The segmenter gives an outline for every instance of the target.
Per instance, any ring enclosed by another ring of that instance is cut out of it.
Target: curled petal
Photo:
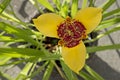
[[[85,63],[86,51],[86,49],[84,44],[81,40],[80,44],[72,48],[62,47],[62,56],[66,65],[68,65],[68,67],[72,70],[77,73],[79,73],[79,72],[83,67]]]
[[[78,11],[75,17],[75,19],[79,20],[85,27],[87,30],[87,34],[88,34],[94,30],[100,22],[102,18],[102,9],[101,8],[87,7],[89,8],[82,9]]]
[[[39,31],[45,35],[50,37],[54,37],[58,38],[57,31],[57,27],[64,19],[60,16],[53,13],[48,13],[40,15],[37,19],[33,19],[33,21],[35,25],[35,26]]]

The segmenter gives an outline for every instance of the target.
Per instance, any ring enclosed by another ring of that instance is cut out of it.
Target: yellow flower
[[[100,22],[102,17],[102,9],[99,8],[90,7],[83,9],[79,10],[73,19],[72,19],[69,17],[68,17],[65,19],[58,15],[54,13],[47,13],[40,15],[37,19],[33,19],[33,21],[37,29],[42,33],[47,36],[51,37],[55,37],[60,39],[59,44],[61,45],[62,49],[62,54],[61,54],[63,58],[66,65],[72,70],[77,73],[82,69],[85,63],[86,51],[85,45],[84,44],[82,40],[83,39],[85,38],[87,34],[88,34],[95,29]]]

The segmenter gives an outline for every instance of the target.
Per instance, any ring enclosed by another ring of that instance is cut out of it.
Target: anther
[[[80,22],[74,19],[72,19],[69,17],[67,17],[66,20],[59,25],[58,24],[58,28],[57,33],[60,39],[61,39],[60,44],[65,46],[66,47],[70,48],[76,46],[80,43],[80,41],[86,37],[86,30],[83,24]]]

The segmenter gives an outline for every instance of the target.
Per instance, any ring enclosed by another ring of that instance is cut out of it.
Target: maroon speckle
[[[74,19],[70,19],[69,16],[67,19],[58,26],[58,28],[57,32],[60,39],[62,40],[63,44],[60,45],[63,45],[64,43],[64,46],[70,48],[78,45],[81,39],[85,38],[86,34],[85,30],[86,32],[86,30],[83,24],[80,22]]]

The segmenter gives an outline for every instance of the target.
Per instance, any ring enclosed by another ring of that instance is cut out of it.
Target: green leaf
[[[120,14],[120,8],[113,10],[109,12],[107,12],[103,14],[103,18],[104,18],[112,16],[117,16],[117,14]]]
[[[0,66],[4,64],[7,64],[5,63],[11,59],[11,57],[6,57],[0,56]]]
[[[77,76],[73,73],[71,69],[62,61],[61,60],[62,68],[63,70],[68,79],[69,80],[78,80]]]
[[[78,0],[72,0],[72,4],[71,13],[72,19],[74,17],[77,12],[78,8]]]
[[[48,63],[48,61],[46,62],[41,66],[39,66],[37,70],[33,72],[29,77],[28,75],[28,78],[32,78],[36,76],[38,74],[43,70],[44,70],[46,66]]]
[[[13,57],[17,58],[21,57],[25,58],[26,57],[33,57],[31,56],[35,57],[34,56],[38,57],[42,57],[40,58],[45,57],[44,53],[42,51],[38,50],[31,49],[25,48],[0,48],[0,56]]]
[[[114,18],[107,20],[102,21],[100,24],[100,25],[107,24],[107,23],[114,24],[120,22],[120,18],[118,17],[119,18]]]
[[[55,4],[58,10],[60,10],[61,6],[61,4],[60,0],[53,0],[53,1]]]
[[[17,77],[16,80],[25,80],[25,79],[28,75],[29,70],[30,70],[33,65],[33,63],[29,63],[29,61],[25,66]],[[28,80],[28,79],[27,78],[27,80]]]
[[[115,18],[107,20],[102,21],[100,24],[94,31],[97,31],[111,26],[116,24],[120,22],[120,18],[118,17],[119,18]]]
[[[82,9],[86,8],[87,6],[87,4],[88,0],[83,0],[82,5]]]
[[[93,77],[97,79],[94,80],[105,80],[91,68],[87,65],[84,66],[86,67],[84,67],[87,72],[89,72],[89,74],[93,76]]]
[[[47,1],[49,0],[38,0],[38,2],[51,11],[54,12],[54,9],[50,3],[50,2]]]
[[[28,58],[28,59],[18,60],[7,63],[0,64],[0,68],[1,66],[5,67],[3,66],[9,66],[19,64],[25,62],[29,61],[27,60],[29,59],[31,58]],[[5,57],[8,58],[10,57]],[[3,55],[2,57],[4,57]]]
[[[6,80],[14,80],[11,76],[5,73],[0,71],[0,79],[1,77],[4,78]]]
[[[112,3],[113,4],[117,1],[115,0],[107,0],[103,6],[102,7],[103,11],[107,10],[111,5],[112,7]]]
[[[65,16],[68,16],[69,11],[70,1],[68,0],[64,0],[61,6],[61,8],[59,14],[65,18],[67,17]]]
[[[28,42],[32,43],[34,45],[38,45],[37,41],[36,41],[33,39],[32,39],[31,35],[35,35],[29,30],[26,30],[18,28],[15,27],[3,22],[0,22],[0,30],[6,31],[7,33],[12,34],[16,36],[17,36],[17,38],[23,39]]]
[[[87,47],[86,50],[87,48],[87,53],[90,53],[98,51],[108,50],[119,49],[120,49],[120,44],[114,44],[112,45],[107,45],[94,47]]]
[[[35,57],[42,59],[40,60],[57,60],[62,56],[55,54],[53,54],[49,53],[49,55],[45,55],[44,51],[32,49],[26,48],[0,48],[0,56],[10,57],[17,58],[22,58],[20,57],[24,58]]]
[[[45,72],[42,80],[49,80],[51,74],[54,66],[52,62],[50,62],[47,67],[46,71]]]
[[[0,64],[0,68],[2,65],[3,67],[6,66],[11,66],[12,65],[13,66],[18,64],[22,64],[23,62],[27,62],[25,63],[30,62],[36,62],[37,61],[39,57],[31,57],[29,58],[24,58],[26,59],[21,58],[20,60],[14,60],[14,58],[11,62],[5,63],[1,65]],[[41,57],[40,59],[39,63],[41,61]],[[6,56],[6,58],[10,58],[8,57]],[[5,56],[0,56],[3,57]]]
[[[109,34],[120,30],[120,26],[114,28],[110,30],[109,30],[106,32],[98,35],[97,37],[90,40],[85,40],[84,43],[94,42],[95,41],[101,38],[101,37],[105,37],[104,36]]]
[[[38,1],[36,0],[29,0],[29,2],[33,4],[39,12],[43,14],[44,12],[39,5]]]
[[[17,19],[13,16],[12,16],[5,12],[3,12],[0,16],[1,19],[5,20],[9,21],[7,20],[14,22],[15,22],[21,25],[22,23]]]
[[[18,41],[16,42],[20,41],[18,42],[25,41],[22,39],[15,39],[9,36],[4,36],[0,35],[0,42],[14,42]]]
[[[13,37],[5,36],[0,35],[0,42],[7,41],[12,41],[15,40],[11,38]]]
[[[11,0],[3,0],[1,4],[0,2],[0,15],[2,13],[9,4]]]
[[[89,7],[94,7],[95,0],[89,0]]]
[[[79,74],[84,80],[97,80],[89,74],[82,70],[81,70]]]

